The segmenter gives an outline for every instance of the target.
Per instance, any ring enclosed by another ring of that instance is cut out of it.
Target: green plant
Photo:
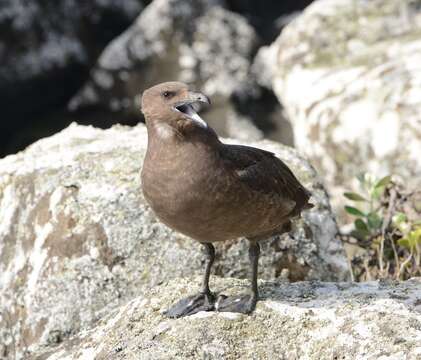
[[[354,222],[355,229],[352,234],[355,237],[362,240],[366,240],[379,235],[383,224],[382,217],[382,208],[380,200],[387,186],[391,180],[391,176],[386,176],[379,180],[369,174],[362,174],[357,177],[358,178],[362,194],[360,194],[353,192],[345,192],[344,196],[348,199],[360,205],[349,206],[345,206],[345,212],[357,218]]]
[[[420,269],[421,263],[421,223],[416,223],[412,224],[407,218],[405,214],[401,213],[397,213],[393,218],[393,223],[396,228],[401,232],[402,236],[401,238],[397,240],[398,245],[404,248],[406,248],[409,253],[407,257],[402,263],[400,267],[401,272],[409,265],[411,260],[413,260],[416,267]]]
[[[353,203],[345,206],[345,211],[354,218],[352,231],[349,233],[349,237],[354,239],[363,255],[350,260],[353,268],[353,274],[359,280],[390,277],[397,279],[404,279],[421,274],[421,221],[410,217],[404,212],[408,210],[409,199],[412,193],[407,193],[399,186],[392,181],[392,177],[388,176],[378,179],[370,174],[362,174],[357,177],[360,190],[356,192],[345,192],[344,196]],[[419,213],[415,206],[409,213]]]

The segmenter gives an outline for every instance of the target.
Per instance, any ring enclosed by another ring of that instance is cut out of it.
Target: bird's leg
[[[252,292],[251,297],[252,307],[251,311],[253,311],[255,307],[259,297],[258,290],[257,277],[258,279],[258,263],[260,252],[260,245],[256,242],[257,243],[252,243],[250,244],[249,253],[249,257],[251,265],[252,270],[251,273],[251,288]]]
[[[258,262],[260,251],[260,245],[256,242],[251,242],[249,249],[249,257],[251,265],[251,293],[246,295],[235,297],[221,297],[217,300],[216,307],[217,311],[226,312],[235,312],[247,314],[251,313],[255,309],[258,298],[258,287],[257,283],[258,267]]]
[[[214,294],[212,294],[209,288],[209,284],[210,272],[215,259],[215,250],[214,246],[210,243],[204,243],[207,260],[206,268],[203,280],[202,291],[202,293],[206,298],[209,304],[214,302]]]
[[[200,311],[210,311],[214,310],[215,296],[211,292],[209,288],[209,281],[211,268],[214,262],[215,258],[215,251],[214,246],[210,243],[202,243],[205,247],[205,251],[207,259],[205,274],[204,275],[202,289],[200,293],[180,300],[169,309],[165,313],[165,315],[171,318],[177,318],[194,314]]]

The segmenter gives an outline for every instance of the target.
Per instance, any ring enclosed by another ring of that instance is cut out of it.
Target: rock
[[[216,67],[223,72],[218,75],[227,82],[227,88],[221,89],[215,80],[209,84],[211,95],[217,91],[231,93],[238,80],[244,81],[247,70],[247,60],[251,55],[256,43],[254,31],[240,16],[231,13],[220,7],[223,2],[218,0],[208,1],[187,2],[180,0],[159,0],[151,3],[133,24],[133,25],[111,43],[103,52],[92,70],[90,79],[80,94],[75,97],[70,104],[71,108],[99,103],[115,111],[126,108],[136,111],[136,104],[132,103],[132,99],[143,90],[154,84],[172,79],[193,82],[202,80],[202,83],[209,79]],[[224,66],[228,58],[235,55],[234,63],[231,68]],[[223,27],[220,25],[232,22],[229,26]]]
[[[74,124],[62,132],[33,144],[26,151],[0,159],[0,342],[6,345],[4,353],[16,353],[19,360],[25,349],[58,342],[89,327],[113,308],[171,278],[201,275],[204,269],[204,257],[197,242],[173,232],[157,221],[141,194],[140,171],[147,144],[146,128],[142,125],[132,128],[117,126],[106,131]],[[314,208],[306,212],[290,234],[270,239],[262,244],[260,278],[271,279],[283,275],[293,281],[306,279],[339,280],[348,278],[348,267],[340,241],[335,238],[337,227],[329,205],[328,198],[314,169],[292,149],[270,141],[257,141],[249,144],[272,151],[285,160],[301,180],[313,193]],[[218,256],[214,268],[216,274],[243,278],[248,276],[249,266],[245,241],[235,241],[216,248]]]
[[[294,137],[291,124],[282,106],[273,92],[272,85],[272,79],[273,79],[277,53],[275,47],[263,46],[259,48],[251,67],[251,73],[255,88],[257,83],[258,92],[254,91],[254,96],[243,96],[243,101],[237,103],[237,108],[239,112],[248,113],[253,118],[255,123],[264,134],[266,138],[277,141],[289,146],[294,146]],[[249,93],[253,94],[250,90]]]
[[[2,0],[0,11],[0,28],[2,29],[0,42],[0,105],[5,119],[10,118],[14,119],[47,108],[51,110],[51,106],[61,103],[79,86],[86,74],[86,68],[96,57],[106,44],[128,26],[141,10],[143,6],[141,0],[97,0],[93,1],[57,0],[52,2],[37,0],[32,1],[16,0]],[[7,128],[7,121],[2,121],[1,129]],[[16,106],[17,99],[25,106]]]
[[[277,65],[277,60],[278,50],[276,46],[262,46],[258,51],[254,59],[252,66],[252,72],[255,77],[258,84],[265,88],[272,90],[272,82],[275,75],[274,73]]]
[[[173,320],[165,318],[161,312],[181,297],[197,291],[199,279],[195,281],[175,280],[137,298],[108,314],[91,330],[76,336],[56,349],[45,349],[39,352],[43,356],[33,358],[50,360],[67,359],[71,360],[91,358],[106,359],[304,359],[312,360],[327,359],[419,359],[421,355],[421,279],[414,279],[403,282],[335,283],[303,282],[292,284],[282,284],[278,282],[259,282],[263,299],[258,303],[256,311],[251,316],[229,313],[201,312],[189,317]],[[212,278],[212,284],[217,291],[244,292],[245,283],[241,280]]]
[[[385,1],[319,0],[310,5],[296,20],[286,27],[270,50],[276,53],[276,64],[273,70],[273,87],[292,124],[296,148],[307,156],[324,177],[328,188],[332,194],[333,204],[338,210],[343,207],[342,192],[353,187],[356,174],[367,170],[379,177],[393,172],[407,181],[419,186],[421,175],[421,163],[418,158],[421,153],[421,115],[419,108],[421,101],[421,74],[418,70],[421,59],[421,42],[418,35],[421,28],[421,1],[411,1],[389,0]]]
[[[264,117],[273,112],[271,108],[263,108],[263,104],[268,97],[254,80],[250,68],[258,43],[255,31],[242,16],[226,10],[222,0],[187,2],[183,0],[155,0],[142,13],[130,28],[117,38],[103,51],[96,65],[91,71],[90,79],[69,104],[69,109],[76,110],[91,107],[106,109],[128,119],[138,118],[139,107],[134,100],[135,96],[147,88],[158,83],[171,80],[179,80],[199,88],[212,98],[213,105],[206,116],[211,125],[223,135],[254,140],[263,136],[259,130],[260,124],[265,122]],[[260,113],[251,115],[245,109],[260,103]],[[247,103],[235,101],[242,97]]]

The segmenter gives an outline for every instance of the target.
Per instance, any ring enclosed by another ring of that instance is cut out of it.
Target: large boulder
[[[340,207],[343,189],[349,189],[355,176],[362,171],[368,171],[380,176],[390,173],[400,175],[405,181],[419,183],[421,176],[421,114],[419,110],[421,99],[419,65],[421,61],[421,42],[418,35],[421,29],[421,1],[381,0],[368,1],[358,0],[319,0],[310,5],[298,18],[287,26],[276,41],[266,53],[272,56],[274,66],[263,78],[264,83],[271,76],[274,90],[283,105],[292,124],[296,148],[308,157],[318,170],[323,173],[335,205]]]
[[[371,282],[367,283],[335,283],[303,282],[292,284],[283,284],[275,282],[260,282],[263,300],[258,303],[256,311],[250,316],[231,313],[202,312],[192,316],[174,320],[166,319],[162,313],[171,303],[188,293],[196,291],[198,281],[177,280],[153,290],[104,316],[94,329],[77,336],[56,349],[43,349],[31,358],[52,360],[101,359],[303,359],[309,360],[330,359],[419,359],[421,355],[421,279],[413,279],[402,283]],[[245,291],[246,283],[233,279],[212,279],[213,286],[219,291],[239,293]]]
[[[49,344],[62,341],[66,337],[90,326],[114,307],[168,279],[203,274],[204,258],[196,242],[172,231],[158,222],[142,196],[140,173],[147,142],[145,125],[130,128],[117,126],[106,131],[74,124],[62,132],[33,144],[26,151],[0,159],[0,343],[4,345],[0,352],[11,354],[16,352],[19,359],[24,352],[39,343]],[[296,223],[291,233],[263,241],[260,278],[272,279],[282,275],[293,281],[306,279],[341,280],[348,278],[348,267],[340,241],[336,237],[337,227],[331,211],[328,198],[314,169],[295,150],[270,141],[249,143],[276,153],[292,168],[300,179],[313,193],[312,201],[316,206],[303,214],[303,220]],[[245,278],[248,274],[247,248],[243,240],[217,246],[218,257],[214,269],[217,274]]]

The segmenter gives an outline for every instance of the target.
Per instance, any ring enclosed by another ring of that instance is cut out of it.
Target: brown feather
[[[221,156],[227,163],[229,167],[233,169],[238,176],[240,181],[244,182],[252,189],[266,194],[275,193],[294,201],[296,205],[293,210],[294,215],[298,215],[302,209],[314,207],[308,201],[311,195],[309,191],[303,187],[292,172],[284,162],[275,156],[275,154],[261,149],[239,145],[224,145],[221,151]]]

